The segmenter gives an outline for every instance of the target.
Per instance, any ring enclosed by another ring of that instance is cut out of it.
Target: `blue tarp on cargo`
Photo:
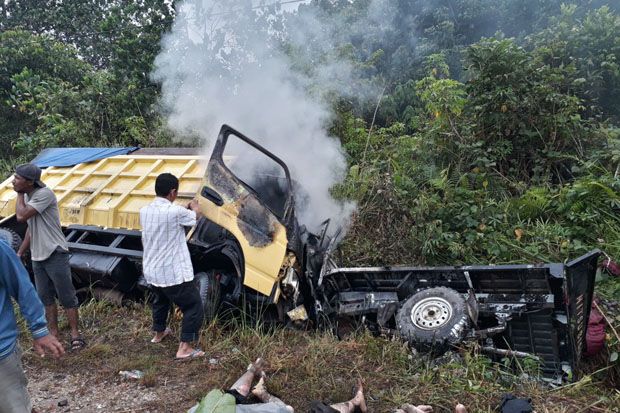
[[[138,149],[138,147],[127,147],[123,148],[51,148],[45,149],[31,162],[42,168],[53,166],[60,167],[69,167],[81,163],[90,162],[114,156],[128,154]]]

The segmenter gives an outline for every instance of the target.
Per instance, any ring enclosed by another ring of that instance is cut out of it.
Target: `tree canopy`
[[[188,31],[205,18],[214,23],[198,32],[211,74],[223,77],[223,86],[234,93],[236,72],[263,64],[263,57],[284,57],[308,93],[325,98],[334,115],[326,127],[342,144],[350,167],[347,179],[332,190],[335,196],[357,201],[359,208],[344,248],[351,263],[419,262],[446,263],[485,261],[502,262],[568,257],[597,245],[620,254],[620,223],[616,217],[619,197],[620,31],[619,3],[602,0],[354,0],[315,0],[292,7],[279,3],[238,0],[221,3],[205,2],[190,11],[196,19],[184,22]],[[181,7],[193,7],[191,2],[145,0],[47,1],[36,2],[16,0],[0,4],[0,135],[4,171],[48,146],[172,145],[176,134],[167,127],[167,110],[162,104],[161,79],[152,76],[156,59]],[[261,57],[250,52],[257,41],[265,45]],[[181,59],[167,64],[189,64]]]

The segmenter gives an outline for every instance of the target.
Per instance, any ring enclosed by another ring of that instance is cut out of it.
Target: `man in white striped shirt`
[[[152,306],[154,338],[150,342],[159,343],[171,332],[167,327],[167,320],[173,303],[181,309],[183,316],[179,346],[176,355],[177,359],[200,358],[206,354],[192,345],[198,338],[204,315],[199,292],[193,281],[194,272],[186,241],[184,228],[194,226],[199,212],[197,200],[192,200],[186,209],[174,204],[178,194],[179,181],[173,174],[163,173],[157,177],[155,185],[156,198],[140,210],[140,219],[142,230],[143,256],[143,273],[147,282],[151,285],[155,296]]]

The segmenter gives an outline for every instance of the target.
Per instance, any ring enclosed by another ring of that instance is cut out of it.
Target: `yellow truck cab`
[[[198,199],[204,216],[187,234],[188,245],[208,316],[213,317],[222,305],[233,307],[239,303],[243,292],[250,306],[266,309],[277,305],[277,311],[271,312],[281,321],[285,319],[285,313],[297,308],[291,315],[296,319],[307,319],[299,282],[302,257],[302,232],[307,245],[317,244],[318,238],[299,227],[295,217],[292,183],[287,166],[277,157],[231,127],[223,125],[209,160],[199,153],[200,149],[138,149],[128,154],[108,157],[95,161],[68,166],[51,166],[44,169],[42,179],[57,195],[61,221],[72,255],[70,262],[76,285],[86,291],[100,293],[111,290],[128,297],[140,295],[142,246],[140,236],[139,209],[154,199],[154,182],[159,173],[170,172],[180,179],[178,203],[185,206],[193,197]],[[26,226],[15,221],[15,197],[10,176],[0,187],[0,235],[14,244],[21,242]]]

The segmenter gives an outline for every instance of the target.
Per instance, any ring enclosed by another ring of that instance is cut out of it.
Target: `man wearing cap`
[[[16,217],[19,222],[28,222],[28,228],[23,242],[18,251],[20,258],[30,246],[32,264],[37,292],[45,308],[46,317],[50,333],[58,338],[58,312],[56,304],[56,296],[64,308],[71,331],[71,350],[79,350],[85,346],[85,340],[80,336],[79,329],[78,302],[72,280],[70,267],[68,246],[61,227],[57,200],[54,193],[41,181],[41,169],[33,164],[24,164],[16,167],[13,183],[13,189],[17,192],[16,209]]]

